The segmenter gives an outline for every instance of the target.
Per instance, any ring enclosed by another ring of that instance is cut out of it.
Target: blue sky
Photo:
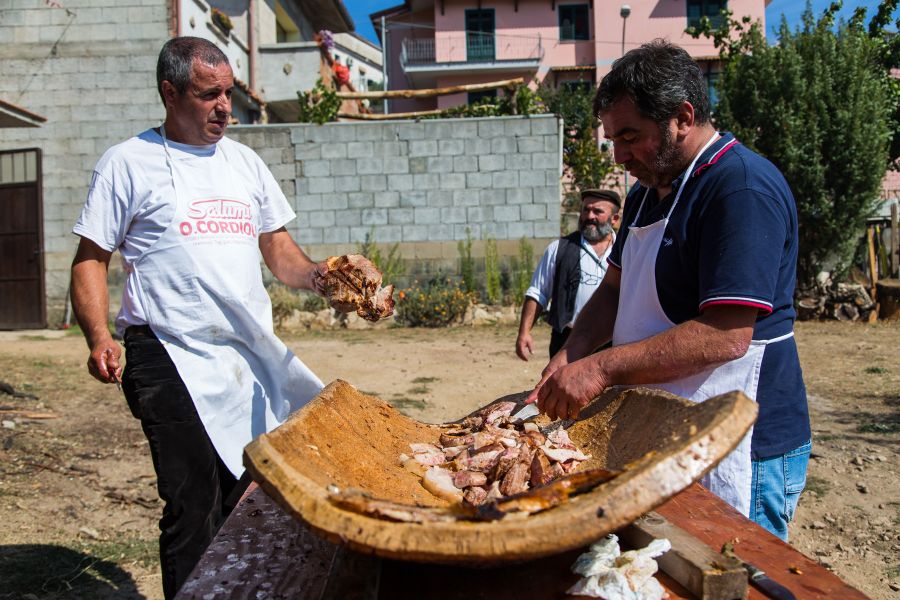
[[[402,0],[343,0],[354,21],[358,33],[377,44],[379,44],[369,18],[369,14],[383,9],[402,4]],[[774,42],[773,31],[780,24],[781,14],[785,15],[792,29],[796,27],[805,8],[806,3],[801,0],[773,0],[766,10],[767,33],[770,40]],[[845,0],[839,16],[849,18],[857,6],[864,6],[868,8],[868,17],[873,16],[880,2],[876,0]],[[830,4],[830,0],[815,0],[811,3],[815,14],[819,14]]]

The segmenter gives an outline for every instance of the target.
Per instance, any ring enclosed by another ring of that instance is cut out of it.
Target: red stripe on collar
[[[696,168],[691,177],[696,177],[704,170],[712,166],[729,150],[739,143],[736,139],[734,139],[713,155],[709,162],[703,164]]]

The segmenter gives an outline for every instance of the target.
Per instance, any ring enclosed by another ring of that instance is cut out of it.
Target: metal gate
[[[41,149],[33,148],[20,150],[0,151],[0,329],[15,329],[42,328],[46,326],[46,316],[42,225],[43,221],[42,210]]]

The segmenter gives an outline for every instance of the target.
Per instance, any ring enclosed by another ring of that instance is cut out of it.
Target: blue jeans
[[[788,539],[788,524],[793,518],[800,495],[805,486],[807,467],[811,450],[811,441],[785,454],[752,461],[752,479],[750,513],[749,518],[786,542]]]

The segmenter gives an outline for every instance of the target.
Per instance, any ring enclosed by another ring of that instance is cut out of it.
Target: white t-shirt
[[[583,235],[580,239],[580,264],[581,276],[576,295],[572,319],[565,327],[569,327],[573,325],[579,313],[599,286],[608,269],[608,257],[615,241],[615,232],[611,241],[605,250],[602,256],[598,257],[592,246],[584,240]],[[534,299],[545,309],[549,306],[552,297],[559,240],[555,240],[548,245],[533,275],[530,287],[526,290],[525,295]]]
[[[110,148],[101,158],[95,167],[87,199],[73,230],[75,234],[89,239],[108,252],[119,251],[126,270],[159,238],[172,222],[175,210],[173,182],[160,134],[151,128],[139,135]],[[194,146],[167,141],[173,160],[191,164],[189,169],[199,177],[208,177],[211,182],[226,172],[239,179],[259,207],[262,233],[276,230],[294,218],[295,214],[267,166],[257,154],[247,146],[224,137],[218,143],[207,146]],[[129,325],[147,324],[135,288],[134,278],[127,277],[123,291],[122,306],[115,323],[120,333]],[[225,148],[225,153],[218,151],[218,145]]]

